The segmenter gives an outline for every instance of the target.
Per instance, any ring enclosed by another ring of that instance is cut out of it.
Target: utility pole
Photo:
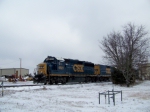
[[[20,79],[21,77],[21,58],[19,58],[20,60]]]

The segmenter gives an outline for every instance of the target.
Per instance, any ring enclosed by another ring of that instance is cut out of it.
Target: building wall
[[[146,63],[148,64],[143,64],[139,66],[141,67],[139,73],[139,77],[144,80],[145,79],[149,79],[150,81],[150,63]]]
[[[21,76],[25,76],[23,75],[29,74],[29,69],[24,69],[23,67],[21,70]],[[18,71],[18,75],[20,75],[20,68],[17,68],[16,71]]]
[[[150,79],[150,63],[147,64],[146,73],[146,79]]]
[[[0,73],[1,77],[3,75],[10,75],[15,74],[16,70],[15,72],[15,69],[0,69]]]
[[[10,68],[6,69],[0,69],[0,76],[5,75],[12,75],[16,74],[20,75],[20,68]],[[23,76],[27,74],[29,74],[29,69],[21,68],[21,76]]]

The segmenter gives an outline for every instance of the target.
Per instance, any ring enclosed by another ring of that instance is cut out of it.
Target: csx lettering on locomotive
[[[74,64],[73,69],[75,72],[84,72],[83,67],[85,66],[82,65]]]

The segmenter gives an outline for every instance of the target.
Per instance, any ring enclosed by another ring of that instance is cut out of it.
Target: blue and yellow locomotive
[[[48,84],[46,83],[52,84],[56,84],[60,83],[64,84],[68,82],[94,82],[98,81],[107,80],[110,78],[111,74],[111,68],[110,66],[102,65],[93,65],[95,64],[90,62],[84,61],[74,60],[72,59],[58,58],[50,56],[48,56],[44,61],[44,62],[37,65],[37,73],[34,78],[34,82],[37,83],[41,83]]]

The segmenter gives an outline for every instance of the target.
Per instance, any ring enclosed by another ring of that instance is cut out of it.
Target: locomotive
[[[37,65],[37,74],[35,74],[34,79],[34,83],[41,83],[48,84],[46,83],[53,84],[57,84],[59,83],[64,84],[68,82],[89,82],[104,81],[109,80],[111,76],[112,69],[110,66],[95,64],[90,62],[77,60],[78,59],[70,59],[62,58],[58,58],[51,56],[49,56],[43,61],[44,62]]]

